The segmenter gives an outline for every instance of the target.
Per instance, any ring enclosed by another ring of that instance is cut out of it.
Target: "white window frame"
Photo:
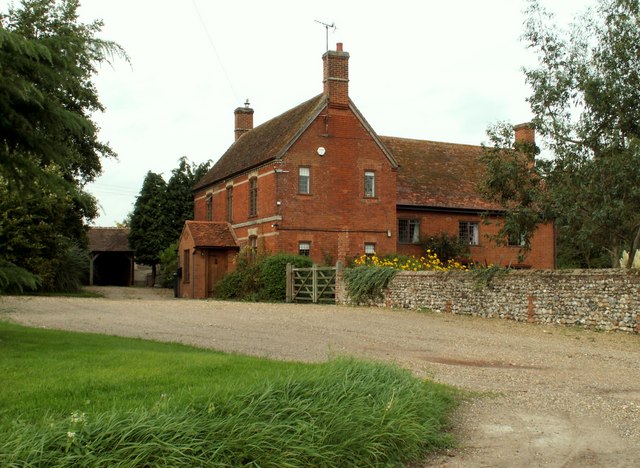
[[[459,221],[459,238],[462,243],[466,245],[475,246],[479,245],[479,222],[475,221]]]
[[[376,255],[376,243],[365,242],[364,245],[364,252],[366,256],[371,256]]]
[[[369,170],[364,171],[364,198],[373,198],[376,196],[375,177],[375,171]]]
[[[311,245],[311,241],[299,241],[298,244],[298,255],[305,256],[310,256]]]
[[[404,244],[415,244],[419,243],[420,239],[420,219],[414,219],[404,218],[402,219],[398,219],[398,242]],[[402,231],[400,224],[407,222],[407,227],[408,239],[402,239]]]
[[[306,166],[300,166],[298,173],[299,176],[298,181],[298,193],[303,194],[310,194],[310,167]]]

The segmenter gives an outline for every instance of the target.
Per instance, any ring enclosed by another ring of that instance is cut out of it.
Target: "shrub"
[[[40,278],[23,268],[21,268],[7,261],[0,259],[0,293],[22,292],[26,289],[35,290],[41,282]]]
[[[70,243],[61,249],[59,257],[52,260],[51,265],[51,274],[43,287],[44,291],[63,292],[79,292],[82,286],[82,281],[88,274],[90,260],[88,251],[74,243]]]
[[[241,251],[237,257],[237,261],[236,270],[224,276],[222,280],[217,284],[215,294],[216,298],[225,299],[254,300],[261,286],[258,264],[260,260],[252,260],[247,256],[245,252]]]
[[[173,288],[173,275],[176,274],[179,266],[178,251],[178,241],[171,244],[159,254],[161,269],[161,276],[160,283],[163,288]]]
[[[224,276],[220,282],[216,284],[215,293],[215,297],[222,299],[239,299],[243,289],[242,287],[245,274],[241,270],[236,270]]]
[[[258,295],[259,300],[274,301],[284,301],[286,294],[286,264],[291,263],[294,267],[301,268],[306,268],[310,267],[314,264],[309,257],[283,253],[264,258],[259,264],[261,286]]]
[[[238,263],[235,271],[226,275],[217,285],[215,294],[217,298],[226,299],[269,301],[284,301],[286,294],[286,264],[291,263],[297,267],[312,267],[312,262],[308,257],[284,253],[266,257],[259,257],[253,261],[240,253],[237,259]]]
[[[460,241],[459,237],[445,233],[441,233],[436,235],[424,237],[421,242],[425,250],[435,253],[440,260],[444,262],[451,260],[468,259],[470,254],[469,247],[468,245]]]

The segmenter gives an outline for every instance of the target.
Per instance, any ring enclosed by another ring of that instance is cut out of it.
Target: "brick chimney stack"
[[[235,142],[244,134],[253,129],[253,118],[254,110],[248,106],[251,106],[247,98],[247,100],[244,107],[240,107],[236,108],[234,112],[235,118],[235,127],[234,131],[235,135]]]
[[[515,144],[521,144],[535,146],[535,130],[531,122],[519,124],[514,126],[515,138]],[[535,164],[535,158],[536,152],[532,150],[529,154],[529,167],[533,168]]]
[[[343,43],[337,43],[336,47],[336,51],[327,51],[323,56],[323,74],[324,94],[328,96],[329,100],[329,106],[346,108],[349,104],[348,85],[349,80],[348,73],[348,67],[349,53],[343,51]]]
[[[528,143],[535,144],[535,131],[533,126],[530,122],[519,124],[514,126],[515,138],[515,143]]]

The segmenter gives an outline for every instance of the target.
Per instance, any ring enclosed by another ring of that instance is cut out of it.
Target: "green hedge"
[[[309,257],[282,253],[259,259],[253,263],[243,259],[239,261],[235,271],[225,276],[217,286],[216,297],[223,299],[230,299],[280,302],[285,300],[286,292],[286,265],[290,263],[299,268],[311,267],[313,263]]]

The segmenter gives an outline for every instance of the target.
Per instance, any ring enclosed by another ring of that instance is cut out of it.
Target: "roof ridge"
[[[309,124],[311,115],[321,111],[325,96],[321,93],[270,119],[244,134],[233,143],[229,147],[208,172],[193,186],[193,190],[200,189],[264,164],[277,158],[290,147],[292,141],[299,137],[300,130]]]
[[[410,141],[430,143],[448,145],[462,146],[476,148],[483,148],[482,144],[476,145],[464,143],[460,143],[448,142],[432,140],[412,138],[400,137],[390,136],[386,136],[380,135],[379,138],[384,139],[390,139]]]

